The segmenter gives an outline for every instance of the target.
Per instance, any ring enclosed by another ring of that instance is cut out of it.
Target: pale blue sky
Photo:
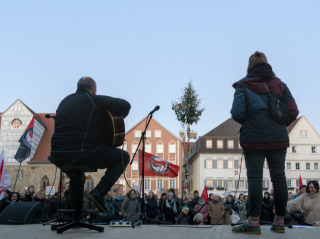
[[[202,135],[229,118],[234,90],[231,85],[245,75],[249,56],[256,50],[264,52],[278,77],[288,85],[298,105],[301,114],[305,115],[320,133],[319,92],[317,84],[319,79],[320,61],[320,1],[153,1],[8,1],[0,0],[0,65],[1,87],[0,113],[19,98],[36,112],[54,112],[62,99],[76,90],[76,83],[80,77],[88,75],[94,78],[98,85],[98,93],[126,99],[131,103],[132,109],[126,121],[126,128],[129,129],[145,116],[158,104],[162,108],[153,115],[156,119],[177,136],[181,128],[171,108],[171,103],[179,98],[189,79],[192,79],[206,109],[201,120],[192,128]]]

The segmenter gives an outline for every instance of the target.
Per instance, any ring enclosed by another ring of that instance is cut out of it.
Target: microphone
[[[154,113],[154,112],[159,110],[160,108],[160,106],[157,106],[153,109],[155,110],[153,110],[148,114],[151,115]]]
[[[48,118],[54,118],[55,120],[55,115],[46,114],[45,117]]]

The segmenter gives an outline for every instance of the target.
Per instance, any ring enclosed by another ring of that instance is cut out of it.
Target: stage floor
[[[105,226],[105,232],[100,233],[86,229],[72,229],[61,234],[57,234],[56,231],[51,231],[50,226],[43,226],[40,224],[35,225],[0,225],[0,232],[1,238],[15,238],[32,239],[39,238],[43,239],[58,238],[70,239],[93,238],[128,238],[133,239],[137,238],[162,239],[170,239],[181,238],[186,239],[190,238],[217,239],[240,238],[270,238],[275,239],[279,238],[284,239],[320,239],[320,228],[309,229],[303,228],[286,229],[286,233],[275,233],[270,231],[270,226],[262,226],[262,231],[261,235],[239,234],[232,233],[231,226],[215,226],[211,228],[203,228],[177,227],[169,227],[145,225],[136,228],[126,227],[113,227]]]

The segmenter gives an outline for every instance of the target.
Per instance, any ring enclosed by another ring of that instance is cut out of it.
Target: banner
[[[231,192],[229,189],[225,191],[225,192],[221,195],[225,198],[232,193]]]
[[[5,169],[4,154],[4,150],[2,150],[0,156],[0,200],[4,197],[5,183]]]
[[[28,126],[22,135],[19,141],[20,145],[16,154],[14,158],[20,163],[21,163],[30,156],[32,142],[33,138],[33,134],[34,120],[35,116],[34,115]]]
[[[144,165],[145,172],[145,176],[154,176],[173,177],[177,177],[179,172],[180,166],[178,166],[158,157],[151,154],[145,152]],[[142,173],[142,150],[139,149],[138,159],[139,165],[139,174],[141,177]]]
[[[10,191],[11,187],[11,174],[5,174],[5,180],[4,187],[5,189],[9,189]]]
[[[55,193],[55,186],[49,185],[47,185],[46,187],[46,191],[45,189],[46,193],[45,191],[46,195],[50,196],[48,195],[54,195]]]

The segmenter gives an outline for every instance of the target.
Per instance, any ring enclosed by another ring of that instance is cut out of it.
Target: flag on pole
[[[35,116],[34,115],[28,126],[22,135],[19,141],[20,145],[16,154],[14,158],[20,163],[21,163],[30,156],[31,146],[33,137],[33,133],[34,121]]]
[[[299,191],[300,189],[300,188],[303,184],[301,176],[301,175],[300,173],[299,182]]]
[[[4,154],[4,150],[2,150],[0,156],[0,200],[4,197],[4,193],[5,181],[5,171]]]
[[[207,191],[207,187],[205,186],[201,195],[202,199],[203,197],[205,201],[207,204],[209,201],[208,192]]]
[[[173,177],[177,177],[179,172],[180,166],[171,163],[165,160],[151,154],[145,152],[144,165],[145,172],[145,176],[154,176]],[[139,170],[139,174],[141,177],[142,173],[142,150],[139,150],[138,154]]]

